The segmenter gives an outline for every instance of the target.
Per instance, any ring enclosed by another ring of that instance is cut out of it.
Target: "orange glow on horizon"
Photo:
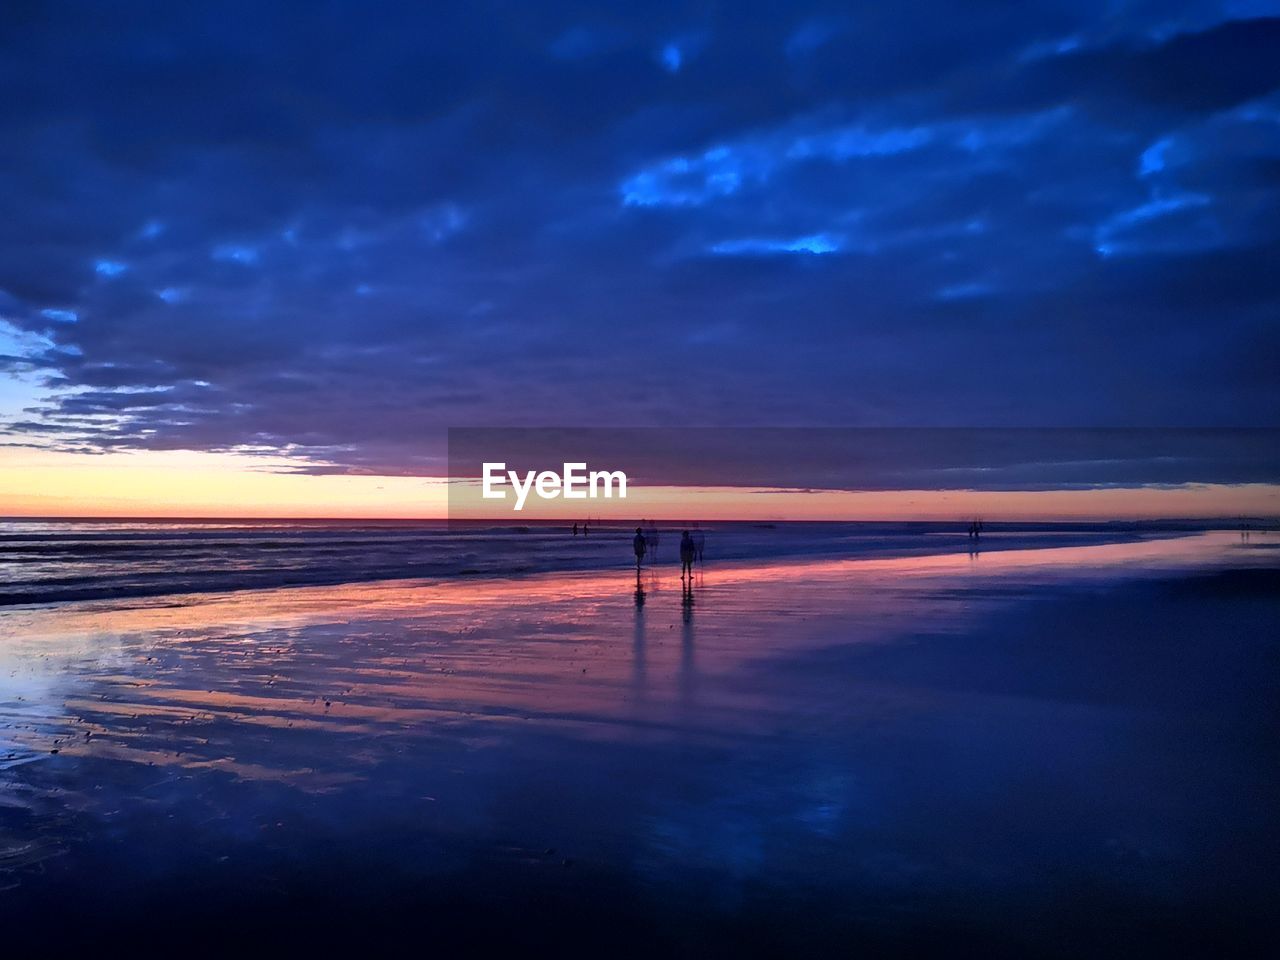
[[[15,517],[318,519],[445,519],[450,516],[449,485],[443,478],[340,475],[314,476],[290,472],[298,463],[286,459],[183,451],[92,455],[0,448],[0,515]],[[454,487],[453,517],[510,522],[620,520],[648,517],[661,520],[947,520],[978,515],[990,520],[1145,519],[1188,517],[1280,517],[1280,484],[1210,485],[1042,491],[910,490],[892,491],[810,491],[732,487],[631,486],[626,500],[532,501],[518,514],[507,501],[480,501],[469,483]]]

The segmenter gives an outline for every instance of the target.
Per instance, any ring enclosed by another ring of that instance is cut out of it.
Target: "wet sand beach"
[[[1123,543],[891,558],[746,561],[707,566],[686,594],[676,568],[354,584],[11,608],[0,614],[0,917],[18,941],[44,945],[180,934],[308,951],[349,944],[543,947],[562,954],[774,955],[970,951],[1009,956],[1245,951],[1275,932],[1280,786],[1276,775],[1280,559],[1269,539],[1213,533]]]

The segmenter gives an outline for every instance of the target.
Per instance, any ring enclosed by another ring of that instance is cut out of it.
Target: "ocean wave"
[[[11,520],[0,525],[0,606],[331,584],[386,579],[507,575],[629,566],[634,562],[630,544],[634,528],[628,525],[594,526],[589,536],[576,536],[565,526],[494,526],[412,522],[402,524],[334,522],[199,523]],[[703,524],[707,562],[805,556],[885,556],[970,550],[975,546],[960,523],[869,523]],[[981,542],[983,550],[1038,546],[1069,546],[1158,535],[1159,529],[1129,524],[992,524]],[[676,563],[680,527],[661,528],[658,549],[649,562]]]

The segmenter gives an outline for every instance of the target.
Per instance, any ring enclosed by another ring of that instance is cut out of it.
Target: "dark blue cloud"
[[[912,490],[917,489],[1035,490],[1155,485],[1275,483],[1280,476],[1280,431],[1270,429],[810,428],[459,428],[447,432],[450,476],[479,477],[485,463],[501,458],[517,471],[568,462],[604,463],[624,471],[632,482],[648,485],[718,485],[796,489]]]
[[[298,456],[306,468],[415,472],[438,462],[445,426],[471,424],[1275,425],[1280,419],[1280,271],[1280,3],[807,4],[655,5],[616,10],[581,4],[217,4],[11,4],[0,41],[0,323],[9,333],[2,363],[39,387],[25,409],[9,410],[10,440],[76,449],[169,448],[272,450]]]

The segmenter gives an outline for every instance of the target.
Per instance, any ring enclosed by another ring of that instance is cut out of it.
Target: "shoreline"
[[[581,545],[598,551],[603,543],[614,547],[609,555],[584,559],[574,556],[520,558],[518,553],[494,567],[469,566],[455,557],[438,562],[429,572],[411,569],[325,575],[311,572],[282,573],[272,567],[234,572],[209,574],[209,583],[195,590],[183,582],[72,587],[34,587],[24,592],[19,585],[0,595],[0,627],[7,611],[73,604],[105,603],[185,598],[197,603],[199,597],[246,591],[337,587],[377,582],[433,582],[493,578],[516,579],[528,576],[627,571],[635,568],[629,557],[629,530],[618,530]],[[1051,549],[1189,538],[1208,533],[1226,535],[1236,532],[1223,529],[1138,531],[1133,529],[1087,527],[1051,531],[995,528],[976,541],[950,531],[926,529],[903,535],[860,536],[810,544],[757,544],[744,548],[712,542],[712,566],[724,568],[739,564],[778,562],[805,562],[815,559],[888,559],[958,555],[987,555],[1010,550]],[[578,548],[578,540],[562,537],[550,543],[556,549]],[[464,540],[450,546],[456,555],[478,545]],[[673,552],[662,563],[663,567],[676,565]],[[772,529],[750,524],[750,530]]]

